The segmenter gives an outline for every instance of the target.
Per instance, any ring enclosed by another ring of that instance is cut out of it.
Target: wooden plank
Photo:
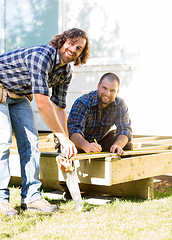
[[[63,186],[64,185],[61,185],[60,181],[56,181],[47,179],[40,179],[41,183],[42,183],[42,187],[45,188],[51,189],[54,190],[63,191],[64,193],[65,190]]]
[[[93,195],[106,196],[125,197],[138,197],[144,199],[151,199],[155,196],[154,195],[153,178],[146,178],[148,179],[143,179],[135,181],[124,183],[117,184],[109,186],[104,186],[89,184],[83,184],[81,183],[79,184],[80,188],[81,191],[86,193],[88,195]]]
[[[134,157],[130,158],[122,159],[119,161],[113,161],[113,163],[111,163],[112,171],[112,177],[113,175],[112,184],[114,184],[121,183],[131,181],[142,179],[165,174],[172,173],[172,152],[167,152],[169,153],[164,153],[149,155]]]
[[[39,147],[40,152],[54,152],[55,153],[57,151],[53,148],[55,147],[48,147],[44,146],[46,147]]]
[[[166,153],[172,151],[172,146],[167,145],[163,146],[157,146],[155,150],[153,147],[150,147],[138,149],[131,151],[125,151],[123,156],[120,157],[123,158],[121,157],[131,156],[144,155],[160,153]],[[118,157],[120,156],[116,153],[105,152],[102,152],[98,153],[86,153],[78,154],[70,159],[74,161],[76,160],[95,159],[102,159],[106,157]],[[55,149],[48,146],[46,148],[46,146],[40,148],[41,154],[41,156],[48,156],[46,157],[52,156],[50,155],[57,156],[58,155]],[[14,148],[13,148],[10,150],[11,154],[18,154],[18,151]],[[46,150],[49,150],[47,153]],[[41,151],[42,150],[44,151]]]
[[[47,156],[42,156],[40,160],[40,179],[45,179],[57,181],[59,180],[58,177],[58,167],[56,161],[56,156],[51,155],[53,156],[45,157]]]
[[[172,149],[172,145],[166,144],[165,145],[161,145],[153,146],[145,147],[134,149],[138,151],[141,150],[146,150],[144,151],[151,150],[171,150]]]
[[[21,177],[13,176],[11,176],[10,180],[10,184],[14,184],[20,186],[22,185],[22,181]]]
[[[135,136],[132,141],[133,143],[133,148],[136,149],[145,147],[150,146],[156,146],[160,144],[162,145],[167,144],[165,145],[170,144],[172,144],[172,137],[170,136],[139,136],[141,137]]]
[[[18,155],[18,151],[15,147],[15,149],[10,149],[10,155]]]
[[[110,196],[119,197],[138,197],[144,199],[151,199],[154,197],[153,182],[152,178],[148,179],[146,179],[119,184],[114,185],[110,186],[103,186],[88,184],[79,184],[81,192],[85,193],[88,195]],[[41,179],[43,189],[44,188],[46,188],[54,190],[64,191],[63,185],[58,181],[51,180],[45,179]],[[12,176],[10,180],[10,184],[13,184],[21,186],[22,182],[21,177],[18,177]]]
[[[55,148],[55,144],[51,142],[43,142],[39,143],[39,150],[41,151],[56,152]],[[10,148],[11,149],[13,150],[14,148],[14,150],[18,148],[17,147],[15,144],[12,144]]]
[[[158,136],[152,136],[148,137],[144,136],[146,137],[136,137],[132,139],[133,144],[134,143],[137,143],[148,142],[157,140],[162,139]]]
[[[41,136],[39,133],[39,141],[41,142],[45,141],[46,142],[53,142],[54,144],[54,134],[52,133],[48,133],[44,135],[42,134]]]
[[[133,136],[132,142],[135,143],[139,143],[140,141],[140,143],[144,142],[148,142],[158,140],[168,139],[172,139],[172,136],[156,136],[158,135],[154,136],[145,136],[147,135],[143,136],[139,136],[135,135],[137,136]]]
[[[39,149],[41,152],[44,151],[52,152],[56,152],[55,147],[55,143],[50,141],[46,141],[48,142],[40,142],[39,145]]]
[[[75,161],[78,178],[82,192],[85,188],[89,192],[101,194],[110,194],[118,196],[138,196],[146,199],[153,197],[152,177],[169,173],[172,173],[172,137],[162,136],[135,136],[134,141],[138,149],[131,151],[126,151],[123,157],[119,157],[117,154],[107,153],[79,154],[72,158]],[[39,147],[41,152],[40,167],[40,179],[44,186],[60,190],[62,189],[61,183],[64,183],[60,177],[59,170],[57,166],[56,159],[57,154],[54,148],[54,140],[51,133],[42,133],[38,135],[40,140]],[[18,152],[16,146],[16,141],[13,136],[13,145],[11,149],[10,167],[12,175],[12,179],[17,181],[21,180],[20,175],[20,166]]]
[[[133,141],[134,149],[139,149],[147,147],[152,147],[152,150],[155,146],[155,149],[159,149],[156,147],[161,146],[167,145],[172,145],[172,137],[166,136],[145,136],[141,135],[143,136],[134,136]],[[41,152],[55,152],[54,146],[55,146],[54,142],[54,138],[52,133],[39,133],[39,147]],[[12,143],[11,149],[15,149],[17,148],[16,144],[16,140],[13,134],[12,141],[13,145]]]
[[[150,177],[171,173],[172,173],[172,152],[168,152],[166,153],[147,155],[121,159],[120,157],[110,157],[106,155],[106,159],[102,158],[97,158],[92,161],[88,160],[78,161],[80,164],[77,170],[78,177],[80,182],[83,183],[93,184],[100,185],[109,185],[132,181]],[[56,154],[41,155],[40,166],[40,179],[47,179],[55,181],[59,181],[58,171],[58,167],[56,161]],[[20,176],[20,166],[18,154],[10,157],[10,168],[12,172],[12,176]],[[13,166],[18,166],[17,168]]]
[[[102,159],[94,159],[93,161],[89,160],[79,161],[75,161],[75,167],[78,178],[78,182],[80,183],[93,184],[99,185],[110,186],[112,181],[112,177],[111,174],[112,172],[109,163],[109,161],[102,161]],[[65,181],[62,173],[60,169],[58,169],[59,182],[60,181]],[[117,157],[119,158],[115,158],[116,160],[121,158]]]
[[[154,146],[159,145],[170,144],[171,146],[172,142],[172,139],[160,139],[162,140],[158,140],[149,142],[142,142],[142,147],[151,146],[156,145]]]
[[[85,160],[79,161],[79,167],[76,167],[78,178],[80,183],[111,186],[110,185],[128,182],[142,179],[160,175],[170,173],[172,172],[172,152],[168,152],[166,153],[154,154],[149,155],[139,156],[128,158],[118,159],[115,157],[106,157],[104,162],[100,159],[89,160]],[[59,178],[60,182],[63,179]]]
[[[102,152],[98,153],[93,153],[89,154],[91,153],[84,154],[86,153],[81,154],[77,154],[77,155],[71,158],[71,160],[77,160],[94,159],[99,159],[109,157],[118,157],[120,156],[116,153]],[[144,150],[140,149],[142,150],[125,151],[124,154],[121,158],[124,156],[126,157],[127,156],[145,155],[152,154],[164,153],[171,152],[171,150],[167,149],[168,150],[164,149],[149,149],[151,150],[147,149],[142,149]]]

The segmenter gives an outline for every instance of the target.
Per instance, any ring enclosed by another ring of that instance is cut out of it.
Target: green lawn
[[[85,202],[84,205],[83,211],[79,212],[76,211],[73,205],[73,201],[51,200],[52,203],[57,203],[59,210],[55,213],[50,214],[44,213],[39,213],[28,211],[22,212],[17,216],[11,218],[0,215],[0,239],[15,239],[19,240],[30,239],[34,240],[41,239],[56,239],[85,240],[89,239],[100,240],[100,239],[107,240],[117,239],[121,240],[125,239],[152,240],[165,240],[172,239],[172,188],[168,188],[165,193],[155,192],[155,198],[152,200],[148,200],[144,201],[136,199],[125,199],[115,198],[113,201],[102,206],[91,205]],[[10,187],[11,195],[11,204],[18,210],[20,210],[20,188]]]

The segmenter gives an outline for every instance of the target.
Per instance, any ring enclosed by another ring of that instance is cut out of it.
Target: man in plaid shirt
[[[123,99],[119,98],[118,96],[120,81],[117,75],[113,73],[105,73],[101,78],[97,86],[97,90],[84,95],[78,98],[74,103],[71,109],[68,119],[68,129],[70,138],[75,144],[79,152],[85,152],[87,153],[92,152],[109,151],[113,153],[116,152],[120,155],[123,155],[124,150],[132,150],[132,145],[131,141],[132,135],[131,122],[129,118],[128,109]],[[115,124],[116,130],[111,130]]]
[[[67,126],[67,120],[65,112],[67,90],[72,77],[71,71],[70,62],[74,62],[76,66],[86,63],[89,56],[90,48],[89,41],[86,33],[80,29],[74,28],[55,36],[48,45],[43,45],[20,49],[0,55],[0,172],[0,212],[6,215],[12,216],[19,213],[9,203],[9,199],[10,195],[8,187],[10,178],[9,163],[9,150],[12,139],[12,131],[13,129],[17,142],[18,150],[20,157],[22,182],[21,199],[21,205],[22,209],[33,209],[38,211],[49,212],[55,211],[57,207],[44,200],[39,190],[41,185],[39,180],[40,154],[38,147],[38,134],[34,123],[33,114],[29,99],[31,100],[31,94],[34,94],[37,106],[42,117],[45,122],[58,139],[68,159],[73,156],[78,152],[73,142],[69,140]],[[49,88],[52,88],[52,94],[50,98]]]

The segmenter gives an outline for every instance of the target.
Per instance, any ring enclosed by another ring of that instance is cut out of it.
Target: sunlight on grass
[[[89,204],[84,201],[84,206],[83,211],[77,212],[74,207],[73,201],[69,201],[65,202],[61,200],[53,200],[53,203],[58,204],[58,211],[54,213],[39,213],[28,211],[20,211],[19,215],[12,218],[2,216],[0,219],[0,239],[18,239],[16,240],[25,239],[65,239],[63,240],[72,239],[76,240],[99,239],[139,239],[137,240],[144,239],[168,240],[172,239],[172,232],[171,228],[172,218],[172,194],[165,197],[159,197],[152,200],[146,200],[146,201],[130,199],[119,199],[117,198],[113,201],[102,206],[93,205]],[[14,188],[10,188],[11,194],[11,203],[16,209],[20,210],[20,188]]]

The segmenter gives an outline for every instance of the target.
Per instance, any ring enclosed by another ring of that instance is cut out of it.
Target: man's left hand
[[[124,150],[122,148],[115,144],[113,144],[110,149],[110,152],[115,153],[116,151],[118,155],[122,156],[124,154]]]

